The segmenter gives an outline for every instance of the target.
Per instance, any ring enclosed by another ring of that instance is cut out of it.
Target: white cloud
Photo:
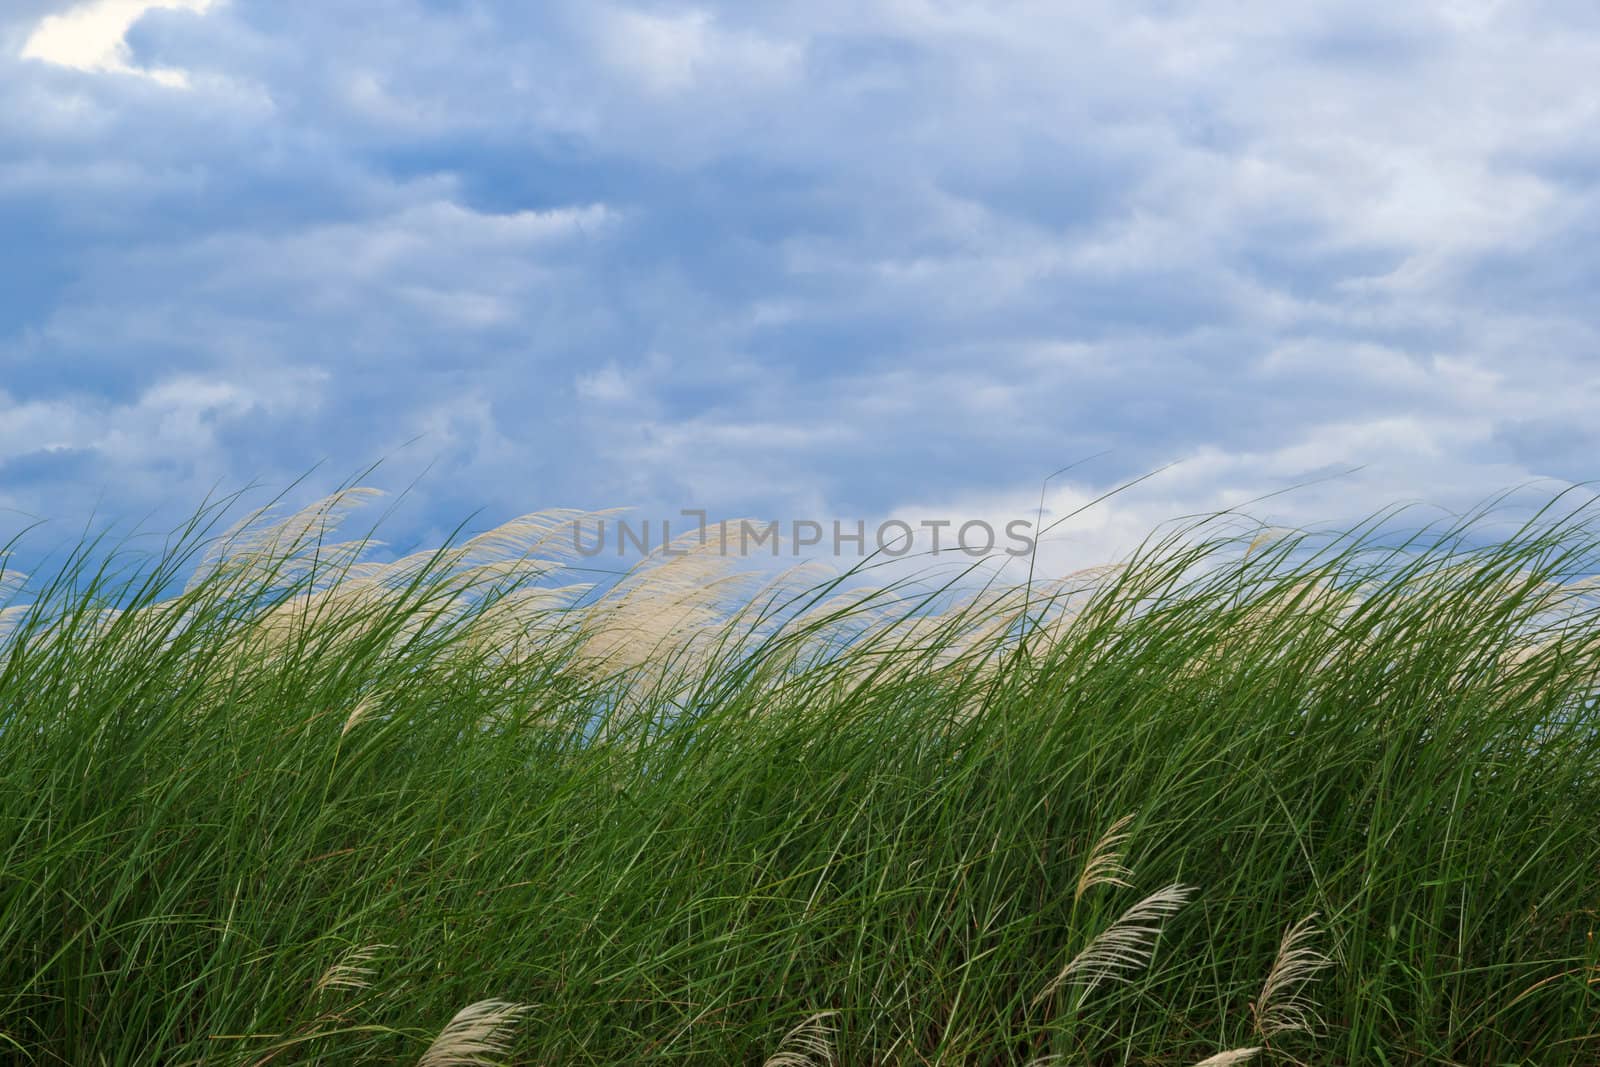
[[[795,45],[746,32],[731,31],[719,26],[712,14],[699,9],[667,15],[617,8],[600,20],[597,32],[602,55],[617,73],[637,81],[650,92],[668,96],[691,88],[705,76],[722,73],[742,81],[768,82],[785,79],[796,72],[802,51]]]
[[[1062,576],[1084,568],[1122,561],[1145,541],[1185,516],[1209,515],[1236,509],[1242,520],[1283,528],[1310,529],[1349,523],[1403,503],[1427,504],[1415,521],[1433,521],[1445,516],[1436,506],[1470,507],[1498,491],[1539,481],[1539,473],[1514,463],[1483,459],[1483,450],[1492,437],[1492,425],[1473,414],[1416,414],[1317,426],[1284,444],[1257,451],[1229,451],[1205,445],[1175,465],[1100,501],[1111,486],[1074,480],[1077,474],[1049,482],[1041,502],[1041,486],[1020,484],[990,491],[964,492],[901,506],[887,516],[916,526],[926,520],[948,520],[953,530],[970,520],[982,520],[998,531],[1019,518],[1049,532],[1038,542],[1037,573],[1044,577]],[[1569,484],[1556,478],[1542,481],[1551,493]],[[1547,499],[1536,485],[1528,500],[1535,505]]]
[[[710,16],[703,12],[692,12],[675,16],[659,16],[638,12],[616,12],[612,18],[608,52],[619,67],[626,67],[655,91],[669,92],[684,88],[693,82],[697,68],[703,61],[709,46]]]
[[[204,13],[216,4],[218,0],[89,0],[61,14],[48,16],[39,23],[24,45],[21,56],[84,71],[133,74],[176,88],[187,87],[189,78],[184,71],[170,68],[146,68],[133,66],[125,35],[143,15],[152,10],[173,9]]]
[[[183,515],[220,483],[236,488],[227,441],[233,432],[256,421],[305,416],[318,410],[329,375],[319,368],[278,366],[269,373],[228,378],[179,375],[161,379],[137,395],[118,402],[80,395],[44,400],[18,400],[0,391],[0,465],[83,461],[66,485],[56,478],[8,478],[0,494],[0,520],[24,517],[82,521],[85,507],[114,520],[137,521],[154,509],[170,516]]]
[[[230,420],[258,411],[269,414],[314,407],[328,375],[322,370],[279,368],[273,378],[227,381],[183,375],[159,381],[126,403],[86,403],[81,399],[17,402],[0,392],[0,461],[42,450],[96,450],[116,464],[134,467],[151,460],[187,460],[216,451],[216,431]]]
[[[596,371],[579,375],[574,385],[579,399],[599,404],[625,404],[635,400],[637,396],[637,385],[616,366],[612,361]]]

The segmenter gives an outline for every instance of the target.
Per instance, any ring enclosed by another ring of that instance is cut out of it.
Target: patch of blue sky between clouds
[[[1595,233],[1600,227],[1600,24],[1587,5],[1466,0],[1292,8],[1270,3],[981,3],[971,0],[731,4],[237,0],[71,5],[18,0],[0,12],[0,225],[0,519],[177,516],[215,485],[282,484],[324,460],[302,491],[311,497],[377,457],[392,457],[379,479],[397,487],[427,468],[392,536],[425,540],[479,507],[486,522],[554,504],[802,518],[1029,514],[1049,470],[1109,449],[1051,491],[1057,514],[1118,481],[1176,460],[1180,465],[1099,509],[1062,562],[1097,561],[1169,516],[1232,504],[1340,469],[1364,470],[1262,507],[1280,522],[1359,515],[1402,497],[1460,506],[1521,480],[1591,477],[1600,356]],[[60,40],[75,17],[90,30],[75,52]]]

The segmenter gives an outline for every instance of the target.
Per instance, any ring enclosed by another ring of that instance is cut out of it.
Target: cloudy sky
[[[1558,486],[1600,473],[1600,8],[1588,0],[1360,0],[1332,6],[1257,0],[807,0],[803,3],[430,0],[4,0],[0,10],[0,534],[42,516],[67,533],[88,516],[162,524],[217,487],[282,486],[316,466],[307,494],[384,460],[372,483],[413,489],[399,518],[401,538],[428,539],[479,509],[486,521],[553,505],[807,517],[1014,515],[1036,505],[1042,477],[1093,455],[1050,491],[1054,512],[1156,467],[1177,464],[1106,506],[1077,535],[1081,551],[1104,551],[1163,517],[1218,507],[1360,467],[1256,509],[1287,521],[1341,518],[1404,499],[1456,506],[1533,478]]]

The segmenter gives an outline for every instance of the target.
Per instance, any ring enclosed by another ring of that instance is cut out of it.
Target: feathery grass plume
[[[765,1060],[763,1067],[833,1067],[835,1060],[834,1044],[835,1028],[830,1021],[839,1014],[834,1011],[822,1011],[809,1016],[794,1027],[782,1038],[776,1051]]]
[[[1332,965],[1331,959],[1312,948],[1310,943],[1320,933],[1315,924],[1317,913],[1313,912],[1290,927],[1281,940],[1276,956],[1258,997],[1251,1005],[1258,1033],[1265,1039],[1288,1033],[1301,1032],[1312,1035],[1323,1023],[1304,994],[1306,986],[1317,978],[1320,972]]]
[[[1194,1064],[1193,1067],[1229,1067],[1251,1061],[1264,1050],[1261,1046],[1237,1048],[1220,1052]]]
[[[1083,987],[1080,997],[1086,996],[1101,982],[1107,980],[1128,980],[1130,974],[1148,966],[1163,921],[1181,909],[1193,894],[1194,888],[1175,883],[1158,890],[1132,906],[1108,928],[1097,935],[1034,998],[1032,1003],[1036,1005],[1054,994],[1065,984],[1075,984]]]
[[[494,999],[486,999],[472,1004],[460,1010],[443,1029],[418,1061],[417,1067],[490,1067],[509,1050],[513,1031],[530,1006]]]
[[[744,599],[760,581],[759,574],[733,569],[715,539],[700,543],[698,532],[691,532],[656,550],[632,567],[618,583],[585,609],[579,657],[597,671],[628,677],[640,672],[661,682],[668,673],[688,677],[707,666],[705,654],[720,644]]]
[[[1289,535],[1293,532],[1282,527],[1270,526],[1265,526],[1249,542],[1244,552],[1244,556],[1248,557],[1258,549]]]
[[[291,581],[309,570],[315,553],[306,551],[320,547],[347,564],[366,542],[353,542],[335,546],[322,543],[353,509],[386,495],[379,489],[350,486],[322,498],[281,519],[273,519],[276,504],[269,504],[245,516],[206,547],[184,590],[190,593],[216,577],[227,575],[247,581]],[[319,562],[326,563],[329,557],[325,553]]]
[[[522,585],[520,579],[514,579],[507,591],[498,592],[474,612],[462,632],[460,648],[470,649],[499,664],[509,666],[563,646],[575,636],[582,614],[576,605],[594,588],[588,583],[575,583],[554,587]]]
[[[341,737],[347,735],[354,726],[368,715],[380,703],[374,694],[367,694],[358,701],[346,719],[340,731]]]
[[[384,944],[353,946],[345,951],[321,976],[314,987],[317,992],[335,988],[357,990],[367,988],[376,969],[370,966],[380,953],[393,946]]]
[[[563,508],[543,510],[520,516],[468,539],[461,547],[462,561],[483,562],[539,558],[553,563],[583,558],[575,535],[581,532],[581,523],[618,514],[621,509],[597,511]]]
[[[0,609],[0,641],[7,640],[28,615],[32,609],[32,605],[12,605]]]
[[[8,566],[9,553],[0,549],[0,603],[11,597],[25,588],[28,580],[27,574]]]
[[[1130,835],[1127,829],[1137,815],[1131,813],[1119,819],[1109,827],[1092,849],[1077,882],[1074,897],[1076,903],[1092,888],[1103,885],[1130,889],[1132,872],[1125,864],[1125,851],[1122,846]]]

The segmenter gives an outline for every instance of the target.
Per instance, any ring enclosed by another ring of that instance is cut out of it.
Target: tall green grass
[[[701,553],[654,559],[602,590],[568,583],[571,512],[536,515],[435,552],[379,563],[369,542],[332,541],[350,492],[282,520],[263,513],[219,536],[209,509],[152,556],[85,545],[10,592],[0,627],[0,1059],[39,1064],[538,1063],[807,1064],[1600,1063],[1600,755],[1595,514],[1562,498],[1519,530],[1485,541],[1484,513],[1401,537],[1393,514],[1336,535],[1255,537],[1223,518],[1190,523],[1151,540],[1122,565],[1023,588],[750,575]]]

